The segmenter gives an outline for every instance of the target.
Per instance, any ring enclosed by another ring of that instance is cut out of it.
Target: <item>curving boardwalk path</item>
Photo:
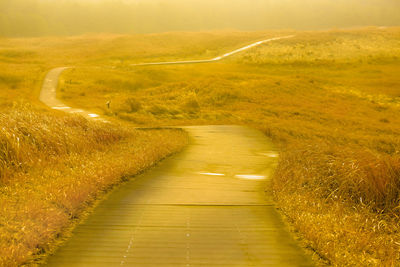
[[[39,100],[51,108],[57,110],[61,110],[66,112],[71,113],[79,114],[87,118],[98,120],[105,122],[107,122],[106,120],[101,118],[98,114],[88,112],[84,110],[80,109],[72,108],[66,105],[61,101],[57,99],[56,92],[59,82],[59,78],[63,71],[70,68],[68,67],[61,67],[50,70],[46,76],[41,89]]]
[[[290,38],[294,37],[294,35],[288,35],[290,36],[285,36],[272,38],[256,42],[241,48],[235,50],[225,54],[211,59],[203,60],[193,60],[179,61],[163,62],[143,63],[135,64],[131,64],[131,66],[141,66],[162,65],[167,65],[188,64],[210,63],[222,60],[223,59],[252,48],[258,46],[262,45],[262,44],[278,40]]]
[[[71,113],[77,113],[87,118],[88,118],[105,122],[109,122],[99,115],[94,113],[91,113],[81,109],[72,108],[66,105],[62,102],[56,97],[56,92],[60,76],[62,72],[72,67],[60,67],[51,70],[46,76],[42,86],[39,99],[45,104],[53,109],[60,110]],[[145,63],[135,64],[131,64],[131,66],[139,66],[162,65],[191,64],[204,63],[210,63],[219,61],[223,59],[234,55],[252,48],[272,41],[291,38],[295,35],[290,35],[286,36],[272,38],[256,42],[246,46],[227,53],[221,56],[212,59],[206,60],[193,60],[185,61],[163,62]]]
[[[312,266],[310,259],[304,255],[285,228],[271,200],[271,195],[264,190],[275,164],[277,154],[272,151],[269,141],[262,133],[245,127],[235,126],[196,126],[184,128],[190,133],[191,142],[185,151],[166,160],[150,171],[130,181],[115,191],[99,205],[87,220],[76,229],[73,236],[49,261],[49,266],[218,266]]]
[[[52,256],[48,259],[48,266],[229,266],[313,266],[311,259],[303,253],[286,229],[272,201],[270,192],[265,192],[278,155],[273,151],[271,142],[261,133],[248,127],[237,126],[193,126],[184,128],[190,133],[191,141],[185,151],[167,159],[150,171],[131,180],[118,189],[114,190],[74,232],[72,237]],[[56,89],[59,76],[65,68],[58,68],[49,72],[44,82],[40,97],[41,101],[53,108],[83,115],[90,118],[101,119],[98,115],[66,106],[56,98]],[[229,53],[211,61],[216,61],[233,54],[258,45],[259,41],[252,45]]]

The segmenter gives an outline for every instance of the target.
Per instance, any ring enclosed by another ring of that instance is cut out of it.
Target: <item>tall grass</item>
[[[282,154],[279,165],[273,180],[273,189],[280,205],[290,221],[306,240],[306,244],[319,254],[327,263],[337,266],[397,266],[399,258],[399,249],[400,240],[398,218],[399,220],[400,186],[400,160],[398,156],[381,155],[359,148],[314,143],[307,146],[289,146]]]
[[[69,154],[84,151],[88,152],[105,147],[122,139],[127,136],[127,132],[119,131],[113,128],[91,123],[82,117],[75,117],[65,116],[57,119],[53,116],[31,111],[28,107],[23,105],[12,109],[10,112],[0,114],[1,133],[0,140],[0,162],[1,160],[0,174],[1,182],[5,183],[12,179],[13,173],[19,170],[26,171],[30,168],[43,162],[46,164],[59,157]]]
[[[52,248],[54,240],[58,238],[65,228],[70,226],[71,222],[80,216],[90,203],[114,186],[130,176],[142,171],[168,155],[177,151],[186,143],[186,136],[184,132],[177,130],[135,131],[120,125],[91,122],[79,116],[46,113],[25,105],[19,105],[0,115],[0,266],[16,266],[25,263],[33,264],[32,259]]]
[[[275,183],[277,188],[281,188],[284,185],[292,184],[310,191],[318,195],[318,197],[327,201],[334,200],[351,203],[355,205],[361,204],[370,207],[372,211],[380,214],[385,213],[391,214],[397,210],[399,206],[400,196],[400,157],[397,155],[393,156],[377,154],[363,149],[344,147],[321,143],[317,144],[311,144],[305,147],[289,146],[289,149],[284,153],[276,175]]]

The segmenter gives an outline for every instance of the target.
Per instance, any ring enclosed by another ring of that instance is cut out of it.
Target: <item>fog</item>
[[[56,35],[73,35],[87,33],[150,33],[170,31],[193,31],[223,29],[250,30],[285,29],[320,29],[343,28],[374,25],[379,26],[395,26],[400,25],[400,1],[396,0],[0,0],[0,36],[33,36]]]

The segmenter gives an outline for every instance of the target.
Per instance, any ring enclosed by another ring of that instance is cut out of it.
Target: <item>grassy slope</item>
[[[100,195],[128,177],[138,173],[149,167],[164,157],[178,150],[185,144],[186,136],[183,131],[175,130],[139,131],[116,125],[107,125],[89,122],[82,118],[68,115],[56,116],[20,107],[2,115],[0,120],[3,127],[0,137],[1,164],[0,169],[1,182],[0,189],[0,265],[18,265],[30,259],[32,254],[44,252],[66,227],[84,211]]]
[[[282,151],[280,163],[274,179],[274,189],[278,204],[310,246],[329,262],[336,265],[383,265],[398,264],[400,238],[397,220],[400,191],[400,137],[399,97],[400,93],[400,28],[368,29],[322,32],[298,32],[295,38],[271,43],[216,64],[180,66],[129,67],[128,63],[143,62],[140,48],[132,46],[132,50],[123,52],[110,50],[95,61],[106,66],[115,65],[116,69],[106,68],[102,69],[86,68],[71,70],[64,74],[60,95],[67,102],[125,119],[140,125],[229,123],[246,124],[259,128],[279,144]],[[220,39],[203,34],[193,35],[183,34],[182,38],[188,41],[186,46],[173,41],[170,34],[116,38],[103,47],[127,47],[141,40],[150,61],[193,58],[218,54],[216,42],[228,44],[225,51],[235,47],[232,43],[237,42],[237,46],[259,39],[261,35],[269,37],[288,34],[276,32],[260,33],[219,33]],[[105,102],[111,99],[111,110],[106,109]],[[162,40],[159,44],[152,43],[151,38]],[[125,54],[126,61],[115,60]]]
[[[90,122],[80,117],[49,110],[39,103],[37,99],[42,81],[47,71],[52,67],[71,64],[90,56],[86,51],[86,38],[49,39],[0,39],[0,222],[0,266],[16,266],[33,260],[36,255],[48,251],[53,246],[54,242],[92,203],[115,185],[153,165],[163,158],[181,149],[187,142],[187,135],[181,130],[163,130],[141,131],[117,123],[109,124]],[[64,44],[73,42],[74,51]]]

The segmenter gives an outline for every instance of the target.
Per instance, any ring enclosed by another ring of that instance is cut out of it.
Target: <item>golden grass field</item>
[[[349,265],[399,265],[400,240],[398,218],[400,191],[400,110],[400,28],[372,28],[310,32],[296,32],[295,38],[272,42],[215,64],[133,67],[132,63],[209,58],[259,39],[290,34],[292,32],[220,33],[182,34],[179,43],[175,39],[177,34],[117,37],[103,47],[115,47],[121,44],[122,49],[115,52],[116,57],[106,53],[95,63],[103,68],[94,68],[89,64],[66,72],[61,81],[59,95],[68,105],[81,107],[142,126],[196,124],[243,124],[258,128],[274,140],[281,150],[280,162],[273,180],[273,187],[278,205],[303,240],[305,246],[316,252],[325,263],[338,266]],[[137,39],[152,44],[136,47]],[[110,110],[104,104],[111,100]],[[131,52],[125,51],[131,42]]]
[[[62,51],[47,58],[46,49],[54,53],[65,40],[55,42],[45,39],[8,40],[0,40],[0,100],[0,266],[20,266],[21,264],[34,265],[44,253],[52,251],[61,238],[65,237],[70,228],[82,219],[83,213],[115,186],[150,167],[167,156],[180,150],[188,142],[186,133],[178,129],[157,129],[145,131],[137,130],[126,124],[93,122],[80,117],[49,110],[37,101],[41,82],[49,68],[60,64],[66,54]],[[52,62],[52,56],[59,58]]]
[[[185,144],[186,134],[178,130],[162,130],[146,131],[132,130],[126,127],[90,122],[83,118],[67,115],[43,114],[26,107],[17,107],[8,112],[2,113],[0,119],[2,127],[0,139],[0,266],[14,266],[32,259],[32,254],[42,253],[52,248],[52,243],[73,220],[79,219],[83,211],[112,187],[125,179],[146,169],[164,157],[178,150]]]
[[[141,35],[92,35],[64,38],[0,39],[0,109],[8,114],[29,114],[25,115],[4,115],[1,119],[12,125],[8,131],[9,140],[17,124],[18,134],[24,134],[23,125],[32,125],[32,117],[45,124],[34,133],[42,136],[44,129],[68,128],[68,137],[73,140],[88,126],[91,134],[86,141],[76,140],[72,153],[64,141],[58,145],[42,139],[45,145],[25,144],[37,154],[49,143],[48,153],[58,154],[54,161],[57,167],[54,183],[43,182],[43,174],[34,175],[38,162],[30,162],[31,158],[24,151],[22,167],[14,163],[3,170],[17,175],[11,179],[4,179],[0,188],[13,200],[11,191],[26,196],[29,191],[38,197],[41,190],[55,190],[67,187],[59,185],[65,169],[83,178],[86,167],[78,168],[84,159],[97,164],[116,164],[116,174],[121,174],[123,167],[106,159],[124,157],[121,153],[133,153],[123,144],[135,136],[133,143],[147,138],[146,146],[151,152],[158,144],[157,134],[165,134],[165,151],[153,157],[157,158],[176,150],[186,140],[181,132],[158,132],[151,134],[129,130],[126,125],[148,126],[204,124],[242,124],[257,128],[273,139],[281,151],[279,164],[273,179],[273,189],[277,204],[306,247],[315,252],[320,258],[320,263],[338,266],[351,265],[394,266],[400,264],[400,226],[398,222],[400,202],[400,109],[400,28],[370,28],[361,29],[303,32],[281,31],[257,32],[237,32],[173,33]],[[47,70],[58,66],[76,66],[63,74],[57,96],[70,106],[83,108],[108,116],[114,121],[121,120],[121,130],[99,125],[68,116],[45,112],[36,99],[41,82]],[[294,38],[272,42],[214,64],[134,67],[129,65],[136,63],[192,59],[209,59],[258,40],[296,33]],[[19,229],[27,215],[18,213],[18,217],[7,217],[7,221],[21,223],[14,226],[0,227],[0,231],[18,247],[22,238],[29,236]],[[28,240],[19,257],[13,256],[6,258],[7,262],[22,262],[33,252],[46,247],[43,242],[32,243]],[[87,155],[75,155],[83,145],[92,147]],[[112,148],[101,162],[92,159],[100,157],[109,143]],[[32,103],[37,109],[26,111],[21,101]],[[83,207],[73,206],[60,221]],[[68,196],[77,197],[75,204],[80,202],[79,197],[82,193],[73,191]],[[17,155],[9,156],[1,152],[14,162],[21,162]],[[87,190],[94,192],[109,185],[101,185]],[[45,239],[44,243],[54,238],[54,230]],[[102,137],[101,142],[96,141],[99,133]],[[93,177],[104,176],[95,172]],[[110,109],[105,105],[111,100]],[[25,123],[12,122],[19,119]],[[48,203],[54,200],[40,200]],[[172,141],[173,136],[180,138]],[[5,255],[14,255],[7,251]]]

